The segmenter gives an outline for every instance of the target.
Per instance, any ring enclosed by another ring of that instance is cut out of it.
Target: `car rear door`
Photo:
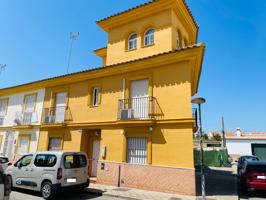
[[[63,164],[63,186],[77,185],[78,184],[86,183],[88,178],[88,164],[87,157],[85,154],[75,153],[65,153],[67,154],[63,154],[62,158]]]

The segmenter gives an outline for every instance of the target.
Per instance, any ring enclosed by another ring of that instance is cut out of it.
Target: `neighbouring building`
[[[44,93],[45,93],[44,89],[20,91],[15,88],[8,88],[0,90],[0,153],[5,156],[12,160],[19,156],[23,155],[29,152],[36,152],[38,143],[40,128],[41,116],[43,107]]]
[[[244,155],[254,155],[258,156],[261,160],[265,160],[266,162],[266,132],[242,132],[239,128],[234,132],[226,132],[226,144],[228,151],[229,154],[235,161],[239,156]]]
[[[200,77],[205,47],[204,43],[197,43],[198,27],[184,0],[155,0],[144,4],[96,22],[108,35],[108,46],[94,51],[102,59],[103,65],[98,68],[52,78],[14,87],[18,90],[22,90],[30,86],[36,88],[44,87],[45,91],[38,149],[42,151],[51,150],[59,150],[82,151],[86,152],[90,160],[90,175],[98,178],[96,183],[138,188],[157,191],[192,195],[196,195],[195,180],[195,171],[193,157],[193,132],[196,126],[191,103],[191,97],[197,93]],[[2,89],[1,94],[10,89]]]

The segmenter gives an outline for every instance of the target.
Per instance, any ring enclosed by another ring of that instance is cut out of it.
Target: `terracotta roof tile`
[[[97,71],[104,70],[107,68],[114,67],[124,64],[135,62],[148,59],[155,57],[164,55],[174,53],[179,51],[183,51],[204,46],[204,43],[199,43],[197,44],[196,44],[185,47],[178,49],[153,55],[128,61],[122,62],[116,64],[110,65],[108,65],[104,67],[98,67],[85,70],[77,72],[66,74],[49,78],[44,79],[27,83],[14,86],[4,88],[0,88],[0,91],[14,88],[24,86],[41,82],[55,79],[59,78],[68,77],[78,74],[85,73],[93,71]]]

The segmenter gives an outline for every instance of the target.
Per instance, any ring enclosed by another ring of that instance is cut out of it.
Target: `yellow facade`
[[[48,150],[52,138],[60,139],[59,148],[63,150],[86,152],[91,161],[95,160],[93,145],[95,141],[99,141],[100,145],[98,158],[99,162],[127,163],[128,139],[132,137],[136,138],[141,137],[147,139],[147,166],[159,166],[190,169],[194,169],[193,156],[193,128],[195,120],[192,115],[191,97],[197,93],[205,47],[204,44],[197,44],[197,38],[198,28],[183,0],[160,0],[122,13],[97,22],[99,26],[108,33],[108,46],[94,51],[103,61],[103,66],[97,69],[80,72],[7,89],[0,90],[0,96],[20,91],[26,91],[30,88],[45,88],[45,95],[43,107],[43,115],[38,150],[43,151]],[[119,100],[131,99],[132,89],[132,82],[138,80],[148,80],[148,96],[152,99],[153,107],[156,103],[156,112],[149,113],[149,117],[143,119],[123,120],[119,119]],[[63,121],[57,122],[49,118],[57,112],[57,94],[66,93],[64,105],[65,112]],[[151,27],[154,31],[154,44],[144,46],[145,38],[145,31]],[[136,49],[128,50],[128,39],[131,33],[137,33]],[[97,91],[97,104],[94,105],[95,97],[95,87]]]

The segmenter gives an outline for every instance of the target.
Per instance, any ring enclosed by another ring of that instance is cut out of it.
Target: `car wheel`
[[[49,200],[53,199],[55,194],[53,186],[50,182],[45,182],[42,184],[41,191],[42,197],[47,200]]]

